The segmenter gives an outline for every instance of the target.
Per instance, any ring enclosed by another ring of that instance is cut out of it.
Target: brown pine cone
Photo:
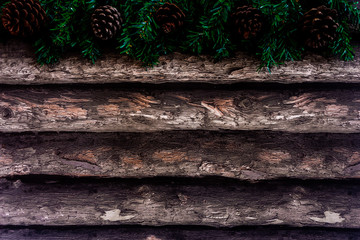
[[[300,22],[300,28],[302,32],[304,39],[305,45],[310,48],[315,49],[321,49],[329,46],[329,43],[334,40],[337,36],[336,31],[339,25],[335,20],[337,16],[337,10],[328,8],[325,6],[319,6],[321,7],[313,8],[305,13],[303,17]]]
[[[120,31],[122,27],[121,25],[122,23],[121,15],[119,11],[115,8],[109,5],[105,5],[100,7],[96,9],[92,15],[91,21],[91,25],[95,36],[103,40],[108,40],[116,36]]]
[[[241,7],[237,7],[235,11],[231,14],[231,19],[234,30],[237,35],[244,39],[247,39],[252,38],[257,36],[262,29],[263,21],[262,12],[258,9],[246,5]]]
[[[165,3],[158,8],[155,14],[155,20],[157,24],[161,27],[164,33],[170,33],[175,31],[179,28],[183,26],[185,17],[185,15],[179,7],[174,4],[170,3]]]
[[[46,15],[45,11],[41,6],[38,0],[13,0],[3,8],[2,16],[1,20],[4,27],[10,34],[16,36],[29,37],[38,32],[42,29],[46,22]]]

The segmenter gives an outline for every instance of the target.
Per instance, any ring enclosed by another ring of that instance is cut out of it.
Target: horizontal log
[[[107,83],[130,82],[157,83],[176,82],[201,82],[227,84],[238,82],[275,82],[287,84],[305,82],[330,82],[359,83],[360,71],[360,49],[356,49],[356,59],[350,63],[331,58],[329,59],[313,54],[307,54],[302,61],[288,62],[279,67],[273,68],[271,75],[265,70],[258,72],[257,68],[260,64],[258,58],[242,53],[236,53],[234,57],[214,63],[213,58],[208,56],[192,56],[176,53],[161,57],[159,65],[152,68],[146,69],[137,61],[132,60],[127,57],[109,53],[100,58],[95,64],[75,56],[68,56],[62,59],[60,63],[52,66],[41,66],[36,63],[33,49],[24,43],[17,41],[10,41],[6,44],[0,43],[0,84],[42,84],[65,83]]]
[[[165,179],[125,180],[75,179],[51,180],[41,177],[42,182],[21,180],[11,181],[0,179],[0,225],[47,225],[52,226],[113,225],[136,224],[153,226],[170,225],[198,225],[220,227],[231,227],[245,225],[276,225],[301,226],[351,228],[360,228],[360,204],[359,200],[360,190],[359,181],[323,182],[291,182],[287,181],[273,182],[263,182],[255,184],[217,179],[198,180],[188,179]]]
[[[128,90],[122,89],[118,86],[108,87],[51,87],[4,87],[0,89],[0,132],[48,131],[75,131],[108,132],[118,131],[131,132],[142,132],[168,130],[269,130],[295,132],[335,132],[354,133],[360,131],[360,89],[356,87],[339,89],[293,89],[289,88],[264,90],[245,89],[241,90],[211,89],[198,90],[194,89],[181,90],[147,89]]]
[[[124,240],[128,239],[139,240],[178,240],[182,239],[191,240],[252,240],[271,239],[271,240],[280,239],[322,240],[360,240],[360,230],[346,229],[347,230],[335,229],[319,229],[269,228],[262,228],[240,229],[235,230],[211,229],[207,228],[203,229],[199,228],[169,227],[156,228],[144,227],[130,227],[122,226],[119,228],[99,228],[94,227],[88,228],[76,228],[68,229],[50,228],[40,229],[36,228],[24,229],[5,228],[0,230],[0,240],[20,240],[24,239],[29,240],[76,240],[74,239],[101,240],[115,239]]]
[[[52,175],[81,177],[86,176],[100,177],[143,178],[156,176],[179,177],[193,177],[220,176],[239,179],[252,180],[281,178],[322,179],[326,178],[339,179],[360,177],[360,134],[294,134],[262,131],[258,132],[240,132],[232,133],[192,131],[180,132],[136,133],[80,133],[0,134],[0,177],[19,175]]]

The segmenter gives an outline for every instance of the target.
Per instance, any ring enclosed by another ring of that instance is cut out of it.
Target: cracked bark
[[[37,174],[71,176],[118,177],[124,178],[131,177],[141,178],[162,176],[189,177],[220,176],[239,179],[252,180],[282,178],[321,179],[330,178],[335,179],[356,178],[360,177],[360,134],[309,134],[285,133],[262,131],[238,132],[170,131],[154,133],[78,133],[0,134],[0,177],[4,177],[16,175],[32,175]]]
[[[60,63],[53,66],[41,66],[35,62],[35,58],[32,47],[19,41],[13,40],[6,44],[0,43],[0,84],[38,84],[69,83],[104,83],[135,82],[152,83],[156,84],[170,82],[204,82],[216,84],[228,84],[238,82],[277,82],[287,84],[305,82],[332,82],[359,83],[360,72],[359,49],[356,49],[356,57],[354,61],[346,62],[331,58],[327,59],[317,55],[309,54],[302,61],[288,62],[281,66],[273,69],[271,74],[265,71],[258,72],[259,60],[253,56],[238,52],[234,58],[225,59],[215,64],[210,56],[191,56],[177,53],[166,56],[160,58],[160,64],[154,68],[146,69],[139,62],[132,60],[127,57],[113,54],[106,54],[97,61],[94,65],[89,61],[71,55],[62,59]]]
[[[118,233],[126,239],[143,238],[147,240],[170,239],[260,239],[287,235],[300,239],[357,239],[358,232],[346,228],[360,229],[359,181],[272,181],[253,183],[224,179],[185,178],[214,176],[250,180],[282,178],[341,179],[359,177],[360,90],[356,84],[343,84],[337,89],[327,84],[295,87],[282,86],[277,89],[261,89],[266,83],[255,89],[230,90],[226,89],[189,89],[176,90],[142,86],[134,90],[123,86],[1,86],[0,95],[0,178],[0,191],[0,239],[6,239],[44,235],[44,239],[60,239],[60,234],[77,239],[90,232],[59,230],[47,232],[20,229],[8,230],[6,226],[56,226],[145,225],[151,226],[174,225],[186,225],[222,227],[268,225],[323,227],[330,230],[279,230],[239,232],[218,230],[167,232],[143,230],[138,226],[134,232],[92,230],[92,234],[100,233],[106,240]],[[333,83],[360,83],[360,62],[358,57],[351,63],[309,55],[303,61],[291,62],[273,70],[272,75],[255,71],[259,61],[240,52],[233,58],[214,63],[206,56],[195,57],[176,53],[160,59],[160,65],[148,70],[126,57],[107,54],[94,65],[69,54],[59,65],[41,67],[35,63],[33,53],[22,43],[15,41],[6,45],[0,44],[0,84],[25,85],[33,84],[112,83],[133,82],[157,84],[195,82],[199,83],[226,84],[241,82],[272,82],[289,84],[310,82]],[[43,175],[51,175],[79,177],[90,176],[97,179],[53,178]],[[171,177],[140,180],[132,179],[102,179],[107,177],[142,178],[153,177]],[[21,180],[9,180],[14,175],[27,175]],[[231,132],[211,132],[198,130],[234,130]],[[78,131],[94,133],[54,133],[62,131]],[[44,181],[36,181],[38,173]],[[49,133],[22,133],[28,131]],[[96,133],[116,131],[123,133]]]
[[[3,87],[0,92],[0,132],[48,131],[74,131],[107,132],[119,131],[128,132],[143,132],[169,130],[267,130],[297,132],[332,132],[355,133],[360,131],[360,90],[356,88],[350,89],[298,89],[294,90],[290,88],[267,90],[255,90],[251,89],[237,90],[198,90],[190,89],[185,91],[146,89],[127,90],[116,87],[104,87],[88,88],[71,86],[73,87],[37,87],[9,88]]]
[[[0,191],[0,225],[42,225],[46,226],[117,225],[135,224],[156,226],[169,225],[190,225],[222,227],[229,227],[251,225],[278,225],[324,227],[353,228],[360,228],[360,205],[358,198],[360,191],[360,185],[357,181],[329,182],[268,182],[252,183],[226,181],[222,179],[192,180],[194,179],[170,179],[144,180],[126,179],[112,180],[88,179],[48,180],[42,176],[42,182],[21,180],[9,181],[1,178]]]

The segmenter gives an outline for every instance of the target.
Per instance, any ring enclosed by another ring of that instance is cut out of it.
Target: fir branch
[[[259,45],[259,53],[261,60],[261,65],[259,66],[259,70],[265,67],[269,72],[272,67],[281,64],[286,61],[301,60],[301,55],[304,50],[295,40],[297,31],[297,24],[301,16],[300,14],[301,10],[300,5],[294,0],[281,0],[276,4],[272,4],[272,2],[267,0],[259,0],[253,3],[259,8],[268,19],[270,25],[268,26],[269,30],[264,35]]]
[[[64,1],[62,5],[57,6],[57,9],[55,13],[53,21],[55,26],[50,30],[56,33],[56,37],[53,40],[56,45],[64,47],[68,45],[72,47],[76,44],[71,40],[71,33],[74,32],[74,24],[76,24],[76,20],[75,16],[83,0],[75,0],[73,1]]]
[[[11,1],[7,0],[0,0],[0,42],[4,42],[4,43],[9,39],[9,35],[5,30],[2,24],[1,25],[1,21],[2,9]]]
[[[101,51],[98,44],[94,38],[95,37],[88,37],[85,35],[82,36],[84,37],[80,40],[79,45],[80,49],[83,56],[84,57],[92,61],[93,64],[101,54]]]
[[[266,22],[262,36],[254,40],[244,40],[234,43],[230,37],[228,26],[229,15],[236,4],[244,4],[243,0],[167,0],[180,7],[186,16],[184,28],[174,33],[166,35],[162,33],[153,16],[160,5],[164,4],[165,0],[128,0],[124,1],[108,0],[39,0],[45,10],[49,19],[47,29],[40,35],[35,37],[34,45],[39,63],[51,64],[57,61],[66,50],[71,49],[80,50],[83,56],[94,62],[101,53],[100,42],[93,35],[90,23],[92,14],[95,8],[104,5],[111,5],[119,9],[124,20],[121,33],[117,38],[117,46],[121,52],[141,61],[147,66],[151,66],[157,63],[159,56],[173,52],[180,49],[184,52],[189,51],[198,54],[210,52],[217,59],[229,56],[235,47],[242,48],[255,49],[261,60],[261,68],[265,67],[269,70],[274,66],[290,60],[300,60],[304,50],[302,44],[298,40],[298,23],[302,13],[301,5],[302,1],[294,0],[245,0],[246,4],[256,7],[264,14]],[[345,0],[316,0],[337,10],[339,15],[338,22],[340,26],[337,30],[337,39],[332,42],[328,50],[333,54],[344,60],[350,60],[354,58],[354,53],[350,42],[349,29],[349,24],[360,28],[360,12],[356,3]],[[0,15],[2,9],[10,0],[0,0]],[[4,30],[0,35],[1,39],[11,34],[3,34]],[[308,4],[305,8],[317,3]],[[304,4],[309,1],[304,0]]]
[[[46,64],[48,65],[53,64],[59,61],[60,58],[64,51],[62,47],[57,46],[53,44],[52,39],[48,38],[44,36],[35,41],[33,45],[36,50],[35,53],[37,57],[37,62],[41,64],[42,65]]]
[[[128,55],[132,57],[136,57],[133,51],[134,42],[133,39],[133,35],[137,34],[133,31],[132,33],[131,23],[136,20],[133,20],[134,16],[132,13],[137,7],[137,5],[141,2],[133,3],[133,0],[127,0],[123,6],[122,4],[123,20],[122,33],[120,37],[117,38],[118,46],[117,48],[121,50],[119,54],[124,54]]]
[[[225,29],[226,24],[230,14],[231,9],[233,5],[233,1],[228,0],[212,1],[201,0],[200,2],[201,6],[200,9],[204,9],[204,13],[199,19],[194,30],[189,30],[189,34],[186,41],[189,45],[191,51],[197,54],[201,54],[205,50],[209,50],[215,52],[214,57],[218,59],[229,56],[229,50],[232,48],[230,39],[230,35]]]
[[[337,29],[338,39],[337,39],[331,43],[330,48],[332,51],[333,55],[337,56],[341,59],[347,61],[353,60],[354,58],[354,53],[353,48],[350,42],[351,42],[351,38],[349,35],[347,27],[347,23],[343,21],[339,26]]]
[[[7,4],[11,1],[9,0],[0,0],[0,7],[1,9]]]
[[[159,56],[161,55],[162,43],[158,41],[158,34],[156,30],[159,28],[156,23],[152,16],[156,9],[161,4],[161,0],[154,0],[145,2],[136,0],[129,0],[125,3],[127,10],[131,10],[128,15],[125,15],[126,23],[123,30],[122,38],[119,39],[119,49],[121,49],[121,53],[124,53],[130,56],[140,60],[147,66],[151,66],[155,65],[158,61]]]
[[[94,64],[96,60],[101,54],[98,42],[95,38],[90,25],[91,20],[91,16],[94,11],[97,3],[93,0],[88,1],[82,1],[80,7],[76,11],[74,29],[77,29],[77,31],[71,33],[72,46],[78,46],[81,50],[83,57],[90,59]]]
[[[2,10],[10,1],[11,0],[0,0],[0,10]],[[0,18],[2,14],[2,11],[0,11]]]
[[[356,29],[359,29],[360,23],[360,12],[358,6],[358,2],[349,1],[345,0],[329,0],[330,9],[331,8],[336,9],[338,12],[338,16],[339,14],[340,21],[345,21],[349,24],[353,25]]]
[[[58,24],[54,21],[54,17],[56,13],[59,2],[58,0],[43,0],[40,2],[46,13],[49,20],[47,24],[48,29],[41,34],[38,39],[34,41],[33,46],[35,49],[35,53],[38,61],[41,65],[46,64],[53,64],[59,61],[61,56],[65,50],[63,46],[55,45],[54,40],[56,37],[56,33],[50,30]]]
[[[47,15],[50,17],[51,21],[49,29],[49,33],[44,36],[42,36],[43,39],[34,45],[37,49],[38,60],[41,64],[46,63],[53,63],[59,59],[59,55],[67,49],[70,48],[79,48],[83,56],[94,62],[100,54],[100,49],[93,35],[90,27],[91,15],[94,10],[97,2],[93,0],[88,1],[84,0],[80,0],[64,2],[59,6],[59,1],[49,0],[43,0],[42,2],[44,7],[47,11]],[[51,35],[52,44],[49,42],[48,35]],[[53,52],[55,56],[51,56]]]

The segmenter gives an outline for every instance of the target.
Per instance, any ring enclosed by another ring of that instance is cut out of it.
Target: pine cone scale
[[[337,38],[336,30],[339,25],[335,20],[337,16],[336,10],[327,8],[326,6],[321,6],[319,7],[310,9],[309,11],[305,13],[301,21],[300,22],[302,26],[301,28],[305,41],[304,40],[305,45],[309,48],[318,49],[324,48],[329,46],[330,42]]]
[[[262,28],[262,13],[257,9],[250,6],[246,6],[238,7],[235,11],[231,16],[232,22],[235,34],[239,36],[243,39],[248,39],[251,37],[255,37],[261,32]]]
[[[108,40],[114,37],[118,34],[121,29],[121,27],[122,21],[120,12],[115,8],[109,5],[105,5],[100,7],[95,10],[92,16],[91,25],[95,36],[103,40]]]
[[[38,32],[42,29],[45,24],[46,15],[45,11],[41,6],[38,0],[13,0],[5,6],[3,10],[3,14],[1,20],[4,27],[11,34],[15,36],[21,36],[25,37],[30,36]]]
[[[185,15],[179,7],[174,4],[168,3],[164,3],[164,4],[160,6],[157,10],[155,14],[155,19],[156,23],[160,26],[163,31],[163,32],[167,34],[175,31],[179,28],[183,26],[184,24]]]

